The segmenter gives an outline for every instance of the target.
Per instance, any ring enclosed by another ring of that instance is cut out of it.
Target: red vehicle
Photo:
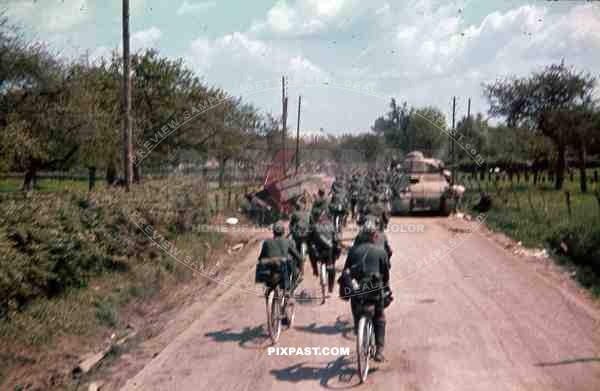
[[[294,203],[302,194],[301,186],[302,180],[294,175],[287,174],[288,168],[295,155],[295,150],[290,149],[286,150],[279,150],[273,159],[266,172],[263,181],[263,189],[258,192],[245,195],[251,203],[253,209],[261,211],[265,214],[265,212],[275,218],[277,214],[290,213],[294,210]]]

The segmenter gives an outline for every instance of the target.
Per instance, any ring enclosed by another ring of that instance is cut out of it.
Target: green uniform
[[[317,198],[313,203],[312,209],[311,212],[311,221],[314,222],[318,220],[319,216],[324,212],[328,212],[328,202],[326,198],[324,197],[320,197],[322,198]]]
[[[307,236],[309,232],[310,226],[310,216],[309,212],[302,210],[297,211],[293,212],[290,218],[290,229],[292,236],[296,239],[303,238]]]
[[[335,197],[337,198],[331,200],[329,204],[329,214],[332,216],[341,215],[345,214],[345,207],[344,203],[342,199]]]
[[[391,262],[392,250],[390,245],[384,232],[382,231],[377,233],[374,240],[374,244],[379,247],[385,250],[388,256],[388,259],[390,263],[388,267],[391,269]],[[354,242],[354,246],[357,246],[363,243],[367,242],[367,239],[362,232],[355,237]]]
[[[302,262],[301,257],[297,251],[293,242],[292,241],[282,237],[272,239],[268,239],[263,242],[260,254],[258,259],[269,258],[287,258],[291,257],[293,261],[294,272],[296,276]]]
[[[317,260],[326,259],[337,259],[341,250],[339,239],[332,223],[328,219],[326,221],[312,224],[311,229],[309,251],[310,259],[314,274],[317,274]]]
[[[380,222],[381,228],[386,227],[389,221],[389,217],[385,208],[381,203],[377,202],[378,203],[371,203],[366,206],[363,213],[367,216],[373,216],[377,218]]]
[[[350,250],[343,270],[349,270],[352,278],[360,282],[371,276],[377,276],[382,288],[389,289],[389,260],[386,251],[378,245],[367,242],[353,246]],[[377,348],[383,348],[385,341],[385,325],[384,302],[381,294],[379,299],[374,301],[375,307],[373,321],[376,344]],[[362,294],[351,296],[351,307],[353,315],[355,330],[364,305]],[[365,289],[372,290],[374,286],[370,286]]]

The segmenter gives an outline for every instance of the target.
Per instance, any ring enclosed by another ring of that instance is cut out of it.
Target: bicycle
[[[343,224],[343,216],[339,214],[336,214],[334,217],[334,228],[337,233],[341,233],[342,232]]]
[[[298,251],[302,261],[301,264],[303,266],[308,256],[308,234],[303,233],[294,237],[290,231],[287,237],[292,238]],[[297,275],[304,274],[304,270],[299,270]]]
[[[358,323],[357,336],[357,354],[358,370],[361,383],[365,382],[367,378],[369,369],[369,362],[371,358],[373,358],[376,352],[376,345],[373,321],[375,305],[373,304],[365,304]]]
[[[341,233],[342,229],[345,225],[344,217],[345,213],[344,207],[343,203],[338,203],[340,204],[334,205],[330,211],[330,215],[334,218],[333,219],[334,228],[337,233]]]
[[[269,287],[265,293],[266,297],[267,326],[269,335],[274,345],[278,342],[281,332],[284,318],[287,322],[287,328],[291,328],[295,318],[295,303],[293,299],[294,287],[294,276],[290,271],[289,264],[291,261],[286,259],[282,264],[282,279],[287,278],[289,283],[285,284],[283,280]],[[285,288],[286,284],[289,288]],[[282,289],[281,285],[285,286]]]

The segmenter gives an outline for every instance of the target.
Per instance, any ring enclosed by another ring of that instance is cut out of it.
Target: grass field
[[[88,182],[85,180],[67,180],[47,179],[43,178],[38,180],[35,191],[47,193],[72,189],[76,190],[85,191],[88,189]],[[16,178],[7,178],[3,179],[0,179],[0,193],[18,192],[22,189],[23,183],[22,179]],[[105,187],[105,182],[100,180],[96,182],[96,188],[99,189]]]
[[[490,194],[493,200],[492,209],[488,212],[486,222],[490,228],[503,232],[527,247],[546,248],[551,251],[559,262],[575,271],[578,281],[583,285],[591,289],[594,294],[600,295],[600,204],[595,193],[599,185],[590,182],[587,193],[581,193],[579,186],[579,178],[575,175],[573,182],[567,177],[563,190],[555,191],[552,183],[547,182],[535,185],[531,181],[517,183],[516,179],[511,183],[507,180],[480,181],[464,179],[467,189],[465,204],[469,209],[478,203],[480,190]],[[570,212],[567,203],[567,191],[570,197]]]

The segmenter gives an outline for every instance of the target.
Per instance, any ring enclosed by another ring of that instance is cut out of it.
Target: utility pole
[[[467,115],[467,119],[470,120],[471,103],[471,99],[469,96],[468,101],[468,106]]]
[[[283,76],[282,79],[282,145],[284,150],[285,148],[286,141],[287,121],[287,106],[288,100],[286,95],[285,82],[285,76]]]
[[[296,154],[295,152],[296,160],[296,168],[295,172],[297,176],[299,169],[299,146],[300,126],[301,105],[301,95],[299,96],[298,105],[297,128],[296,147]]]
[[[468,134],[465,136],[470,137],[472,137],[473,133],[472,130],[472,124],[470,116],[471,106],[471,99],[469,96],[468,100],[467,115],[467,130]]]
[[[451,136],[451,151],[452,173],[452,184],[456,183],[455,182],[455,170],[456,172],[455,163],[456,165],[455,156],[455,145],[454,137]],[[453,100],[452,122],[452,130],[453,130],[452,134],[455,134],[455,118],[456,102],[456,98],[454,95]]]
[[[129,0],[123,0],[122,6],[123,8],[122,22],[123,36],[123,90],[122,94],[123,126],[123,154],[125,182],[126,191],[130,191],[130,186],[132,182],[132,175],[133,167],[131,159],[132,153],[131,136],[131,88],[130,65],[130,44],[129,21]]]
[[[284,164],[283,170],[285,175],[287,167],[285,166],[287,162],[286,145],[287,121],[287,116],[288,98],[286,92],[286,85],[285,87],[286,77],[282,75],[282,145],[284,160],[283,164]]]

